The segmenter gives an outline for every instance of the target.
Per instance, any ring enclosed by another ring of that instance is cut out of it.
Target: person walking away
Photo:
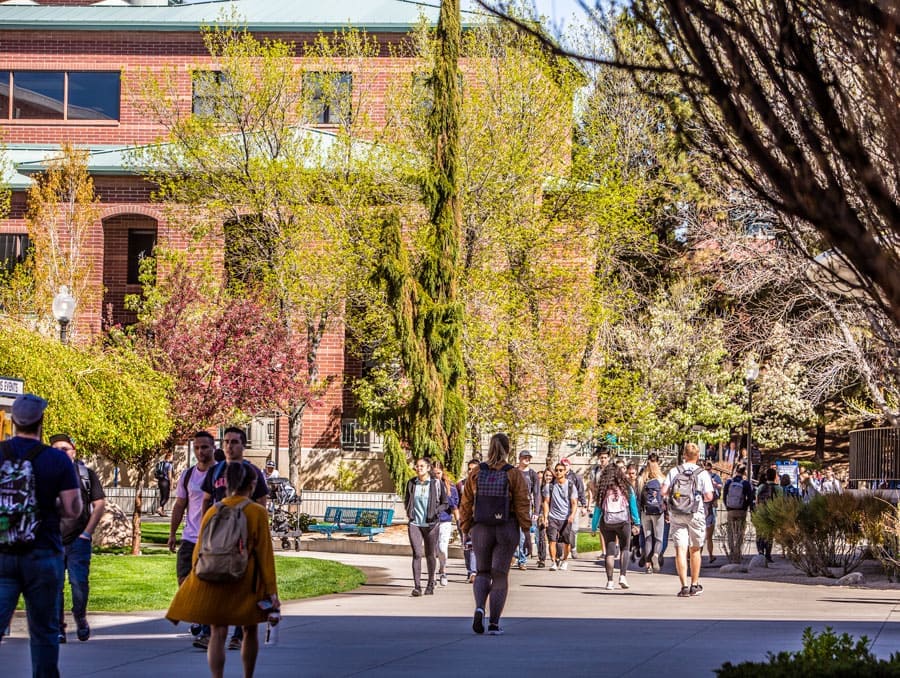
[[[164,517],[166,516],[165,507],[170,495],[172,477],[174,468],[172,451],[167,451],[163,459],[158,461],[155,470],[155,475],[157,482],[159,493],[159,506],[157,511],[158,515]]]
[[[655,452],[651,452],[648,456],[648,462],[639,478],[639,505],[645,545],[644,552],[646,560],[645,565],[648,573],[656,573],[660,572],[662,548],[666,519],[666,503],[661,491],[665,476],[662,471],[659,462],[659,455]]]
[[[438,581],[441,587],[447,586],[446,564],[448,559],[448,552],[454,519],[458,526],[459,516],[459,495],[455,485],[451,483],[443,465],[439,460],[434,460],[432,467],[432,473],[435,479],[444,485],[448,498],[448,508],[439,513],[439,529],[437,554],[438,562]]]
[[[191,572],[194,548],[197,542],[204,513],[203,509],[204,499],[203,485],[207,475],[214,462],[215,441],[212,435],[206,431],[199,431],[193,435],[193,452],[197,462],[181,473],[176,484],[175,501],[171,512],[169,533],[167,544],[170,552],[175,554],[177,547],[176,572],[179,587]],[[206,650],[209,646],[210,632],[209,625],[193,624],[191,630],[194,637],[192,643],[195,648]],[[177,531],[184,519],[184,526],[180,544],[177,543]]]
[[[600,515],[599,511],[597,487],[603,471],[610,461],[610,455],[608,450],[604,447],[597,447],[595,453],[597,458],[597,462],[591,469],[589,475],[588,492],[590,503],[593,508],[590,531],[592,536],[598,534],[599,519]],[[605,550],[601,534],[600,537],[600,550],[603,554]]]
[[[538,559],[537,566],[540,570],[545,567],[548,554],[547,522],[543,513],[542,500],[537,518],[537,541]],[[554,479],[554,472],[550,469],[545,469],[541,474],[540,495],[543,499],[544,493],[544,488],[552,484]]]
[[[459,529],[459,536],[463,549],[463,553],[467,574],[467,583],[472,584],[474,583],[477,572],[474,553],[470,536],[462,531],[457,520],[457,525]],[[459,497],[461,499],[468,476],[473,470],[479,466],[479,461],[472,459],[467,462],[467,468],[465,476],[460,479],[456,485]]]
[[[412,550],[413,598],[423,595],[421,584],[421,563],[424,555],[426,562],[428,579],[424,592],[425,596],[434,594],[436,552],[438,548],[439,530],[439,515],[448,509],[449,501],[444,484],[433,477],[431,459],[421,458],[416,461],[414,467],[416,475],[408,481],[405,490],[405,507],[409,518],[408,535]]]
[[[756,495],[755,508],[761,506],[776,497],[782,496],[782,489],[779,483],[777,471],[775,468],[767,468],[765,474],[765,482],[758,487]],[[759,555],[764,555],[767,563],[773,563],[772,554],[773,541],[757,537],[757,550]]]
[[[571,462],[569,458],[564,458],[559,461],[566,467],[567,475],[567,479],[575,488],[578,502],[579,510],[573,513],[571,526],[572,538],[570,545],[570,554],[573,559],[577,559],[577,536],[580,526],[580,517],[587,515],[587,501],[584,481],[581,476],[571,469]]]
[[[509,454],[509,439],[505,434],[499,433],[492,436],[486,461],[470,474],[460,505],[460,518],[463,531],[472,535],[478,571],[474,585],[475,609],[472,628],[475,633],[484,633],[485,606],[490,599],[488,633],[493,636],[503,634],[500,623],[508,592],[508,577],[512,556],[519,541],[519,530],[529,530],[531,525],[530,496],[521,472],[506,462]]]
[[[43,419],[47,401],[31,393],[15,397],[11,409],[11,419],[16,431],[13,437],[0,443],[0,488],[7,497],[28,507],[36,505],[36,513],[15,511],[4,515],[8,520],[0,531],[0,629],[7,629],[20,596],[24,597],[29,629],[32,672],[33,678],[58,678],[59,634],[59,591],[63,582],[63,549],[60,530],[60,518],[77,519],[82,510],[79,480],[74,466],[65,452],[42,444]],[[23,479],[33,479],[31,487]]]
[[[706,527],[705,510],[703,502],[713,500],[713,487],[708,473],[698,465],[699,449],[694,443],[686,443],[683,454],[683,463],[670,470],[662,487],[662,493],[668,500],[672,540],[675,546],[676,568],[680,583],[679,597],[690,597],[702,594],[703,588],[699,581],[701,562],[701,550],[705,539]]]
[[[247,441],[245,432],[241,427],[232,426],[225,429],[223,437],[225,460],[217,463],[206,475],[202,488],[204,492],[203,507],[204,516],[213,503],[221,501],[226,497],[227,487],[224,474],[228,463],[239,462],[244,464],[248,473],[256,474],[256,481],[251,496],[252,500],[266,508],[269,496],[269,489],[267,485],[264,472],[248,461],[243,456]],[[240,650],[243,636],[241,626],[237,625],[228,646],[228,650]]]
[[[575,514],[577,510],[577,492],[573,484],[568,480],[566,467],[560,462],[555,466],[553,483],[544,487],[543,492],[543,504],[542,508],[544,521],[546,525],[551,563],[550,570],[566,570],[571,543],[574,539],[572,527]]]
[[[636,536],[640,528],[640,518],[635,491],[625,474],[618,466],[610,465],[603,471],[598,487],[600,513],[600,529],[606,545],[605,556],[605,564],[607,579],[606,590],[614,590],[614,563],[618,555],[620,562],[619,586],[624,589],[630,588],[626,577],[630,550],[629,546],[632,535]]]
[[[87,641],[90,636],[90,628],[87,618],[87,606],[89,595],[89,576],[92,551],[92,536],[105,510],[105,493],[96,473],[81,461],[76,459],[76,448],[72,439],[66,434],[57,434],[49,438],[51,446],[66,453],[75,466],[78,475],[83,509],[75,520],[61,518],[60,525],[64,554],[64,576],[68,572],[72,601],[72,613],[76,626],[76,635],[79,641]],[[59,642],[66,643],[64,611],[64,581],[59,592],[60,623]]]
[[[748,512],[754,505],[754,498],[752,486],[749,480],[745,480],[746,469],[742,466],[737,469],[734,476],[725,483],[723,494],[726,511],[726,534],[730,562],[738,564],[742,562],[742,552]]]
[[[704,502],[705,515],[706,519],[706,530],[705,541],[708,553],[710,565],[715,562],[716,558],[714,554],[714,536],[717,519],[717,506],[723,487],[723,482],[721,476],[715,472],[712,461],[706,461],[704,465],[712,483],[714,490],[714,496],[712,501]]]
[[[530,499],[530,510],[532,517],[532,526],[527,530],[521,530],[519,541],[515,554],[518,569],[523,570],[527,568],[527,558],[533,555],[534,547],[534,539],[532,533],[536,527],[537,515],[542,504],[541,495],[540,478],[535,470],[530,468],[532,455],[530,451],[524,450],[519,453],[519,463],[517,467],[521,473],[526,484]]]
[[[175,624],[184,619],[210,625],[211,633],[207,653],[207,660],[212,678],[222,678],[225,664],[225,645],[229,625],[239,625],[243,630],[243,641],[241,645],[241,661],[245,678],[253,677],[259,646],[257,627],[260,622],[278,623],[280,616],[280,602],[278,596],[273,549],[266,508],[251,500],[258,478],[252,466],[239,462],[229,462],[223,474],[226,485],[226,497],[214,505],[204,516],[192,558],[192,570],[178,589],[165,616]],[[204,540],[215,542],[220,527],[223,535],[230,526],[246,536],[243,549],[245,569],[238,573],[233,557],[228,559],[229,578],[221,570],[205,565],[217,561],[205,558]]]

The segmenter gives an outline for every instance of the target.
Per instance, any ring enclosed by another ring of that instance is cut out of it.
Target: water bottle
[[[273,647],[278,644],[279,630],[278,621],[281,619],[277,612],[269,615],[269,621],[267,624],[264,644],[268,647]],[[274,620],[273,618],[277,616]]]

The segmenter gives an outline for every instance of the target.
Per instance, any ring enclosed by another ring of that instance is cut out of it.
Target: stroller
[[[299,524],[299,509],[301,501],[300,495],[286,478],[273,478],[268,480],[269,493],[268,509],[270,518],[270,530],[273,539],[281,539],[282,550],[288,550],[293,542],[294,550],[299,551],[301,531]]]

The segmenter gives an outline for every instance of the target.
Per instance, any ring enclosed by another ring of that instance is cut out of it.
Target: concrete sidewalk
[[[577,676],[592,674],[630,676],[665,671],[666,678],[708,676],[725,661],[761,660],[770,651],[800,649],[802,629],[831,627],[873,640],[875,653],[886,658],[900,646],[900,591],[725,579],[705,572],[703,596],[677,599],[678,584],[669,558],[662,574],[629,573],[630,590],[605,591],[605,576],[595,560],[573,560],[567,573],[533,569],[511,572],[511,589],[503,619],[504,637],[477,636],[471,632],[472,594],[459,561],[450,561],[450,584],[431,597],[410,598],[411,579],[409,558],[308,552],[301,556],[335,559],[365,569],[369,577],[367,584],[351,593],[285,604],[278,646],[260,648],[257,676],[365,676],[554,675]],[[140,676],[208,676],[204,652],[192,648],[186,624],[174,628],[159,612],[136,615],[90,615],[94,635],[86,644],[71,638],[61,649],[61,670],[64,677],[95,676],[136,678]],[[23,615],[18,614],[13,625],[13,636],[0,643],[0,663],[4,677],[30,676],[29,650]],[[238,652],[227,653],[226,676],[241,676]]]

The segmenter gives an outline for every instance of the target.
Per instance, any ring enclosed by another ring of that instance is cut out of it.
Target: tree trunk
[[[816,426],[815,449],[815,459],[820,462],[824,461],[824,456],[825,436],[826,430],[825,423],[825,410],[823,405],[816,406]]]
[[[288,441],[289,463],[289,479],[292,486],[298,490],[301,488],[300,481],[300,472],[302,457],[302,447],[303,417],[306,407],[306,403],[301,401],[300,403],[292,403],[289,408],[288,412],[289,430]]]
[[[132,516],[132,526],[133,530],[132,541],[132,555],[140,555],[141,551],[141,524],[143,492],[144,484],[146,476],[146,468],[142,464],[138,469],[136,480],[135,489],[134,509]]]
[[[551,437],[548,441],[548,448],[546,460],[546,468],[553,468],[555,465],[558,452],[559,442]]]

